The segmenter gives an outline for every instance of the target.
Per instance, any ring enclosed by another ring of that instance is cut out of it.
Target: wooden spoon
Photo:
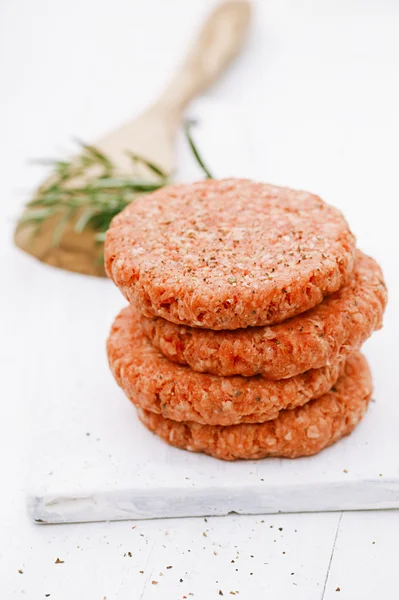
[[[159,99],[137,118],[119,128],[97,142],[95,146],[108,156],[122,174],[132,172],[132,163],[127,154],[128,150],[149,160],[169,174],[173,170],[175,138],[180,124],[183,112],[190,101],[212,83],[223,71],[240,50],[247,34],[250,16],[250,3],[245,0],[230,0],[219,5],[209,17],[204,24],[198,38],[180,69]],[[20,248],[46,263],[72,271],[93,275],[104,276],[104,270],[101,258],[103,249],[101,244],[95,244],[95,232],[87,228],[80,234],[73,229],[79,214],[65,226],[59,245],[54,246],[54,232],[60,220],[59,214],[45,220],[37,233],[33,233],[33,225],[26,223],[18,226],[15,233],[15,243]],[[88,172],[87,177],[95,178],[95,173]]]

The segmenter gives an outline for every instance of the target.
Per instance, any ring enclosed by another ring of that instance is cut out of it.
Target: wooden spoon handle
[[[171,82],[157,104],[161,104],[168,108],[180,113],[192,99],[206,88],[219,76],[238,53],[242,46],[248,30],[251,8],[249,1],[245,0],[229,0],[219,5],[208,18],[205,22],[196,41],[178,73]]]

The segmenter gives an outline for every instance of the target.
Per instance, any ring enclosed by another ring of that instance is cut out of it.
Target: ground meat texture
[[[240,329],[233,331],[220,331],[206,330],[174,324],[159,317],[141,317],[142,328],[151,341],[168,359],[181,364],[187,364],[196,371],[211,373],[222,376],[241,375],[249,377],[259,374],[268,379],[275,380],[294,376],[310,369],[316,369],[347,357],[360,348],[373,332],[381,328],[383,315],[387,301],[387,292],[381,269],[375,261],[358,250],[356,256],[354,270],[349,281],[338,291],[327,297],[314,308],[275,326]]]
[[[282,411],[277,419],[260,424],[242,424],[226,427],[205,425],[189,422],[176,422],[161,415],[141,409],[137,410],[139,417],[146,427],[173,446],[194,452],[202,452],[223,460],[248,459],[258,459],[266,457],[276,457],[293,458],[315,454],[353,431],[365,413],[372,393],[372,382],[369,367],[364,357],[357,353],[347,360],[345,373],[331,391],[302,407],[291,410]]]
[[[353,268],[355,240],[342,214],[313,194],[240,179],[230,179],[220,181],[208,180],[189,185],[169,186],[137,199],[113,219],[106,236],[105,249],[105,270],[129,301],[138,305],[146,316],[160,316],[171,322],[197,327],[219,330],[268,325],[281,322],[320,303],[324,296],[338,290],[347,280]]]
[[[177,421],[191,421],[215,425],[229,425],[239,423],[256,423],[276,418],[281,410],[302,405],[328,391],[334,384],[343,371],[344,361],[340,360],[333,364],[316,370],[312,370],[292,378],[279,381],[268,381],[261,377],[246,378],[241,376],[223,377],[195,372],[191,368],[172,363],[153,347],[151,343],[141,330],[139,323],[138,311],[132,305],[122,311],[113,324],[107,344],[109,364],[116,380],[131,401],[137,406],[154,412]]]

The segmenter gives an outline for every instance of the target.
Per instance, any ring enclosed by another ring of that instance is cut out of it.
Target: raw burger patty
[[[226,378],[195,372],[191,368],[172,363],[159,352],[142,332],[139,323],[138,311],[132,305],[122,311],[113,324],[107,345],[109,364],[116,380],[128,397],[135,405],[178,421],[191,421],[216,425],[230,425],[242,422],[261,422],[276,418],[280,410],[299,406],[327,392],[334,384],[343,371],[344,362],[340,360],[330,366],[306,372],[293,378],[275,382],[266,380],[260,376],[249,378],[238,376]]]
[[[355,240],[342,214],[313,194],[245,180],[231,179],[219,181],[209,180],[190,185],[171,186],[138,198],[114,218],[107,233],[105,245],[105,270],[130,302],[138,304],[142,312],[149,316],[159,316],[175,323],[218,330],[267,325],[283,321],[320,303],[324,296],[337,290],[346,282],[353,268]]]
[[[314,308],[285,322],[273,326],[242,329],[234,331],[220,331],[204,330],[171,323],[161,318],[141,317],[141,326],[154,345],[169,359],[180,364],[187,364],[196,371],[225,376],[236,375],[251,376],[259,374],[270,380],[286,378],[314,369],[347,357],[360,347],[371,334],[382,326],[382,318],[387,300],[387,293],[381,269],[373,259],[358,250],[354,270],[349,282],[338,291],[326,298]]]
[[[139,417],[145,426],[173,446],[195,452],[203,452],[217,458],[226,460],[245,459],[259,459],[267,456],[293,458],[315,454],[351,432],[359,422],[366,411],[372,391],[372,382],[369,367],[364,357],[357,352],[346,362],[345,373],[330,392],[300,408],[282,411],[275,420],[259,424],[241,424],[226,427],[177,422],[143,409],[138,410]]]

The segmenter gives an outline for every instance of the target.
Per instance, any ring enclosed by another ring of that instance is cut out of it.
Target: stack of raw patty
[[[146,427],[174,446],[229,460],[241,458],[251,459],[269,456],[294,457],[314,454],[352,431],[366,411],[373,388],[368,363],[358,351],[365,340],[380,326],[388,295],[378,263],[355,248],[355,240],[342,214],[312,194],[249,181],[233,179],[167,187],[136,200],[113,220],[105,244],[106,271],[130,303],[115,320],[107,344],[109,362],[115,379],[138,409],[139,417]]]

